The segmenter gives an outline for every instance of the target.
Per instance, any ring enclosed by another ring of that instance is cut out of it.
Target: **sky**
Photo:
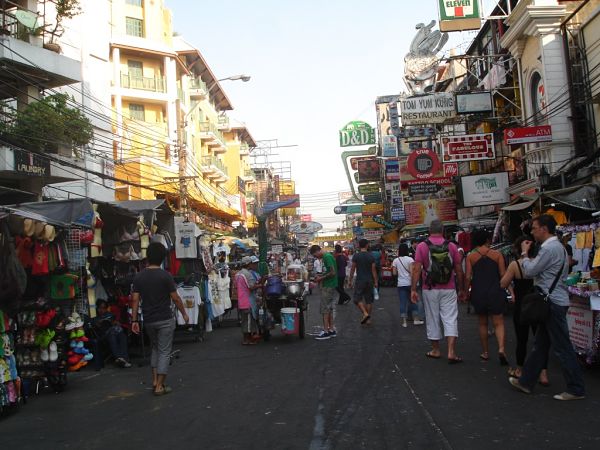
[[[165,5],[173,12],[173,29],[201,51],[216,76],[222,78],[243,73],[252,76],[250,82],[224,81],[222,86],[233,104],[232,117],[244,123],[256,140],[276,139],[279,146],[294,145],[273,150],[271,161],[290,161],[297,191],[301,196],[301,213],[312,214],[313,219],[323,224],[325,230],[335,230],[344,218],[332,213],[340,191],[349,191],[349,186],[340,156],[342,150],[339,146],[339,130],[350,121],[363,120],[375,127],[376,123],[374,101],[377,96],[397,94],[405,89],[403,82],[403,59],[415,34],[415,25],[420,22],[428,23],[438,17],[437,0],[422,0],[416,3],[405,0],[379,0],[375,2],[352,0],[227,0],[211,1],[165,0]],[[474,36],[473,32],[453,33],[445,52],[453,46],[465,46]]]

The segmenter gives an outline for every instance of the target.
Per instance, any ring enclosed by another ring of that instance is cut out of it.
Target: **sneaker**
[[[407,321],[408,320],[404,319],[403,318],[402,327],[406,328],[407,326]]]
[[[335,330],[333,330],[328,332],[329,336],[330,337],[332,338],[337,337],[337,331]]]
[[[514,387],[522,392],[526,393],[527,394],[531,394],[531,390],[523,386],[519,383],[519,379],[515,377],[509,377],[509,383]]]
[[[323,340],[330,339],[331,336],[330,333],[324,330],[319,334],[319,335],[314,338],[317,340]]]
[[[424,323],[424,321],[417,319],[416,318],[413,322],[413,324],[416,326],[425,324]]]
[[[553,396],[554,399],[562,401],[578,400],[583,399],[586,397],[572,394],[567,392],[562,392],[564,393],[557,394]]]

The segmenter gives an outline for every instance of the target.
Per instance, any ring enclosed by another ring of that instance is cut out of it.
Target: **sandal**
[[[365,324],[368,320],[369,322],[370,316],[370,315],[367,315],[363,317],[360,323],[363,324]]]
[[[489,354],[486,352],[483,353],[479,355],[480,359],[484,361],[488,361],[489,359]]]
[[[508,372],[509,377],[518,378],[520,378],[521,374],[521,373],[520,369],[515,367],[516,368],[509,368],[507,374]]]
[[[448,364],[452,365],[462,363],[463,361],[464,360],[460,357],[456,356],[452,358],[448,358]]]
[[[152,393],[156,396],[160,396],[168,394],[172,392],[172,388],[169,386],[163,385],[163,389],[159,391],[155,391]]]
[[[441,355],[437,354],[439,355],[434,354],[433,351],[430,351],[425,354],[426,357],[434,359],[440,359],[441,357]]]

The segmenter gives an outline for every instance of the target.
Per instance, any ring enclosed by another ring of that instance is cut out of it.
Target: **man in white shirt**
[[[397,276],[397,287],[400,304],[400,310],[402,321],[402,326],[407,328],[407,321],[408,311],[411,306],[410,298],[411,284],[411,273],[414,262],[413,258],[409,256],[409,247],[405,244],[400,244],[398,252],[398,257],[393,260],[392,264],[394,276]],[[414,325],[421,325],[424,323],[420,318],[424,315],[417,312],[414,316]]]

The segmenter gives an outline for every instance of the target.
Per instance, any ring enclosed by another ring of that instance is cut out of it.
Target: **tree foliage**
[[[93,127],[89,119],[79,110],[68,106],[68,102],[72,98],[65,94],[55,94],[46,97],[39,101],[30,103],[24,110],[15,113],[13,122],[5,127],[1,131],[4,137],[17,144],[31,150],[51,152],[56,152],[61,145],[73,150],[89,143],[93,137]]]

